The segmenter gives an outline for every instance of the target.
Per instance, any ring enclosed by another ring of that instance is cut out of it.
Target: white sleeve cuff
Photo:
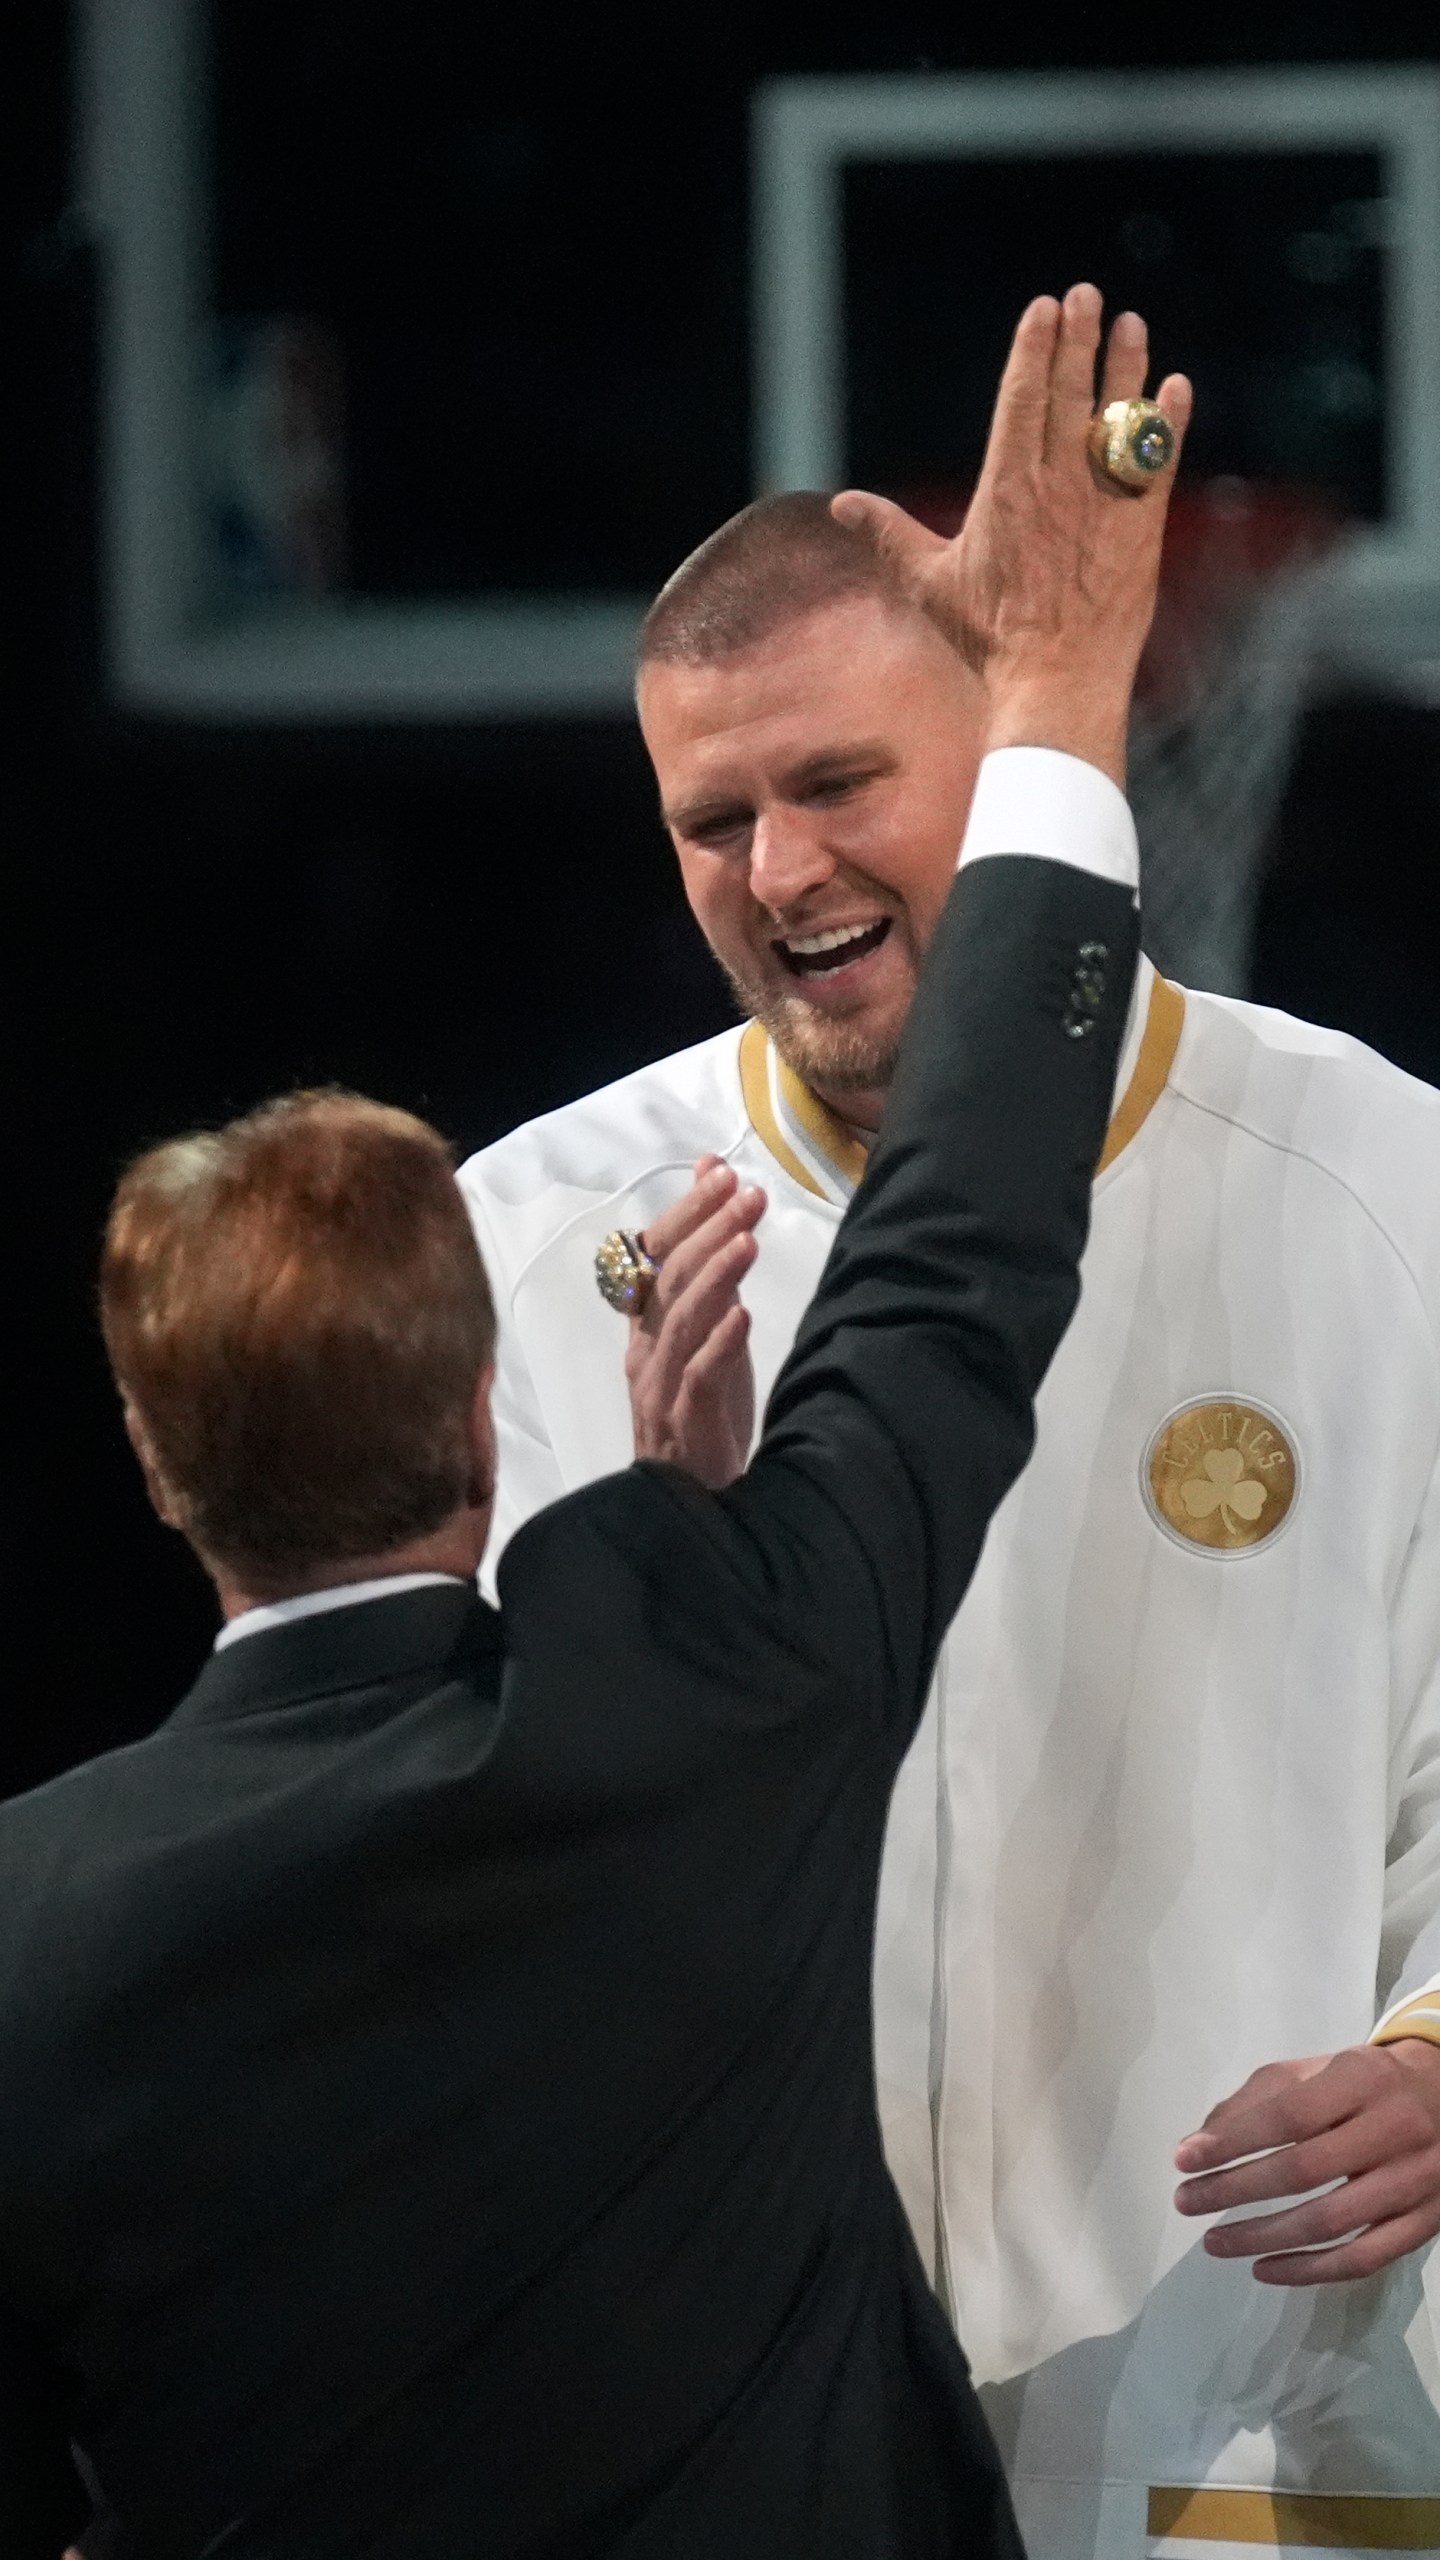
[[[982,759],[960,859],[964,863],[990,855],[1031,855],[1068,863],[1135,890],[1139,881],[1138,841],[1129,805],[1118,787],[1097,767],[1069,753],[1036,745],[995,749]]]

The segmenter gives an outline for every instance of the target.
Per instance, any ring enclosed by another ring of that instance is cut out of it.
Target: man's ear
[[[122,1404],[126,1432],[142,1471],[149,1500],[164,1525],[183,1531],[183,1523],[174,1497],[164,1481],[137,1409],[127,1397]]]
[[[467,1507],[479,1510],[493,1502],[496,1484],[497,1448],[491,1402],[496,1367],[491,1360],[480,1373],[471,1407],[468,1430],[469,1474],[465,1496]]]

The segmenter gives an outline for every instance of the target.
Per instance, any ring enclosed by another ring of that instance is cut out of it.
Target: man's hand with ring
[[[763,1190],[742,1187],[732,1169],[711,1155],[697,1161],[694,1183],[681,1199],[645,1227],[644,1246],[659,1268],[642,1313],[631,1319],[626,1364],[637,1458],[660,1459],[678,1465],[712,1490],[720,1490],[741,1474],[748,1460],[755,1419],[755,1386],[748,1342],[750,1320],[737,1292],[759,1249],[753,1232],[767,1205]]]
[[[1282,2208],[1216,2227],[1205,2234],[1204,2247],[1213,2258],[1255,2259],[1254,2277],[1277,2286],[1317,2285],[1371,2275],[1433,2239],[1440,2230],[1440,2048],[1416,2037],[1263,2067],[1207,2116],[1203,2128],[1178,2146],[1175,2165],[1187,2175],[1174,2200],[1184,2215],[1205,2215],[1285,2201]]]
[[[986,746],[1044,745],[1082,755],[1123,785],[1129,703],[1139,658],[1153,614],[1168,496],[1192,402],[1187,378],[1172,374],[1157,398],[1174,438],[1173,455],[1141,494],[1096,471],[1091,444],[1103,304],[1095,286],[1080,283],[1060,302],[1041,296],[1021,317],[1001,382],[982,472],[961,533],[949,542],[930,532],[890,502],[863,492],[845,492],[832,503],[841,521],[869,527],[915,598],[984,676],[992,707]],[[1148,365],[1148,337],[1143,319],[1127,311],[1110,331],[1100,392],[1101,407],[1142,396]]]

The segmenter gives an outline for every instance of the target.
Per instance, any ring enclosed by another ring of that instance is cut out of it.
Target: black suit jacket
[[[1002,2478],[882,2164],[872,2092],[869,1973],[876,1880],[889,1788],[992,1512],[1029,1452],[1033,1394],[1070,1313],[1134,960],[1129,894],[1048,862],[1003,858],[966,868],[936,943],[882,1138],[773,1399],[749,1474],[719,1498],[654,1465],[604,1481],[534,1519],[506,1555],[499,1617],[459,1584],[341,1609],[243,1640],[215,1657],[160,1732],[0,1810],[0,2537],[5,2560],[53,2560],[84,2514],[73,2446],[135,2560],[441,2560],[622,2553],[630,2560],[819,2560],[1016,2549]],[[1106,996],[1091,1010],[1078,951],[1108,946]]]

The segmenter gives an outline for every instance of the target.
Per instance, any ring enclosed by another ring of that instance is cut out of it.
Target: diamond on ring
[[[646,1251],[639,1233],[613,1229],[602,1241],[595,1253],[594,1268],[597,1285],[607,1304],[618,1313],[628,1316],[639,1316],[647,1302],[660,1266]]]
[[[1175,433],[1163,412],[1155,402],[1137,399],[1110,403],[1092,422],[1089,439],[1091,455],[1098,469],[1120,486],[1131,491],[1143,491],[1169,464],[1175,451]]]

